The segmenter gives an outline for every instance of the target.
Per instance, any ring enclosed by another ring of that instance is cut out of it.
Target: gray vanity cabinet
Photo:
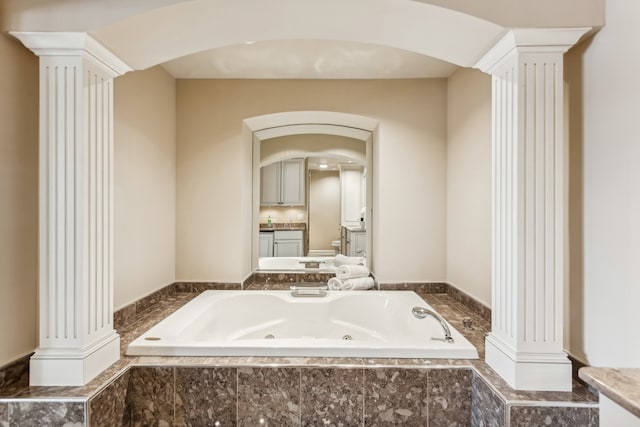
[[[281,231],[275,230],[274,235],[273,256],[278,257],[299,257],[303,256],[303,230],[285,230]]]
[[[274,247],[274,232],[259,232],[259,257],[274,257],[273,251]]]
[[[359,228],[342,226],[341,235],[341,251],[344,255],[354,257],[366,257],[366,231]]]

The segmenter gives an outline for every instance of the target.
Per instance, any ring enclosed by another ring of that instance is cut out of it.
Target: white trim
[[[31,50],[38,56],[83,56],[102,68],[102,70],[112,77],[116,77],[125,74],[133,69],[120,58],[87,33],[83,32],[29,32],[11,31],[10,34],[22,42],[24,46]]]
[[[365,130],[373,132],[379,126],[379,121],[368,117],[345,113],[326,111],[292,111],[263,115],[245,119],[244,123],[250,131],[255,133],[270,128],[290,126],[295,130],[295,126],[302,124],[310,124],[334,126],[341,126],[345,127]]]
[[[560,391],[572,391],[572,366],[565,353],[557,354],[539,354],[537,358],[534,354],[524,356],[513,352],[511,348],[492,333],[487,336],[485,343],[485,361],[513,388],[517,390]]]
[[[114,330],[112,333],[93,343],[88,348],[80,349],[64,349],[56,348],[52,349],[38,348],[30,361],[30,386],[79,386],[84,385],[114,363],[120,358],[120,337]]]
[[[315,134],[334,135],[347,137],[365,141],[370,137],[371,131],[354,128],[342,125],[324,124],[300,124],[296,125],[291,125],[281,126],[264,129],[254,132],[254,136],[261,141],[268,139],[295,134]]]
[[[580,27],[576,28],[548,28],[544,29],[522,28],[511,29],[490,49],[472,66],[486,73],[491,73],[495,66],[499,63],[512,51],[517,48],[525,50],[530,47],[534,48],[536,52],[546,51],[549,52],[565,52],[579,41],[581,37],[591,30],[593,27]]]

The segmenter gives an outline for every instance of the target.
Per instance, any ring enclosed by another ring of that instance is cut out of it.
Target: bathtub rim
[[[352,348],[341,343],[342,347],[331,347],[314,345],[294,348],[283,346],[251,346],[249,340],[241,345],[237,343],[233,346],[225,345],[227,342],[215,342],[215,346],[193,343],[181,346],[179,350],[174,350],[175,346],[153,341],[145,342],[144,337],[154,334],[154,329],[165,324],[167,319],[174,318],[177,312],[183,313],[190,304],[199,299],[204,299],[208,295],[224,293],[228,296],[237,295],[248,295],[273,294],[284,296],[291,293],[287,290],[208,290],[203,292],[176,311],[134,338],[125,351],[126,356],[177,357],[288,357],[357,358],[410,359],[441,359],[474,360],[479,359],[478,351],[474,345],[452,325],[447,321],[456,342],[455,347],[447,347],[451,344],[438,345],[437,341],[426,353],[424,348],[412,346],[403,347],[398,345],[393,349],[373,346]],[[413,294],[412,298],[418,303],[429,308],[434,309],[415,292],[410,290],[371,290],[367,291],[329,291],[330,295],[336,296],[357,295],[370,295],[374,293],[378,296],[389,294]],[[298,298],[288,297],[294,300],[311,300],[308,298]],[[283,338],[278,344],[289,344]],[[432,351],[438,351],[440,354],[433,354]],[[320,300],[323,298],[313,298],[313,300]],[[319,339],[316,344],[320,343]]]

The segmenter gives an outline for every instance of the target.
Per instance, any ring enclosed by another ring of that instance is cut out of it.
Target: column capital
[[[579,27],[577,28],[541,28],[511,29],[490,49],[479,59],[473,67],[479,69],[484,72],[490,74],[513,52],[546,53],[554,52],[563,54],[580,40],[581,37],[592,29],[591,27]]]
[[[9,33],[22,42],[23,45],[40,57],[47,56],[61,56],[65,57],[74,56],[82,57],[89,60],[95,65],[99,66],[109,77],[114,78],[133,70],[129,65],[86,32],[19,32],[13,31]]]

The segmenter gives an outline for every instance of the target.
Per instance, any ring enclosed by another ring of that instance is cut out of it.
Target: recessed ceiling
[[[324,156],[320,157],[310,156],[308,159],[308,169],[311,170],[334,172],[340,170],[340,165],[357,164],[354,160],[344,157]],[[325,167],[320,166],[325,164]]]
[[[248,40],[246,44],[227,46],[193,54],[164,63],[164,68],[177,79],[224,79],[229,78],[252,79],[379,79],[434,78],[447,77],[456,69],[456,65],[427,56],[395,48],[362,43],[320,40],[278,40],[254,42]]]

